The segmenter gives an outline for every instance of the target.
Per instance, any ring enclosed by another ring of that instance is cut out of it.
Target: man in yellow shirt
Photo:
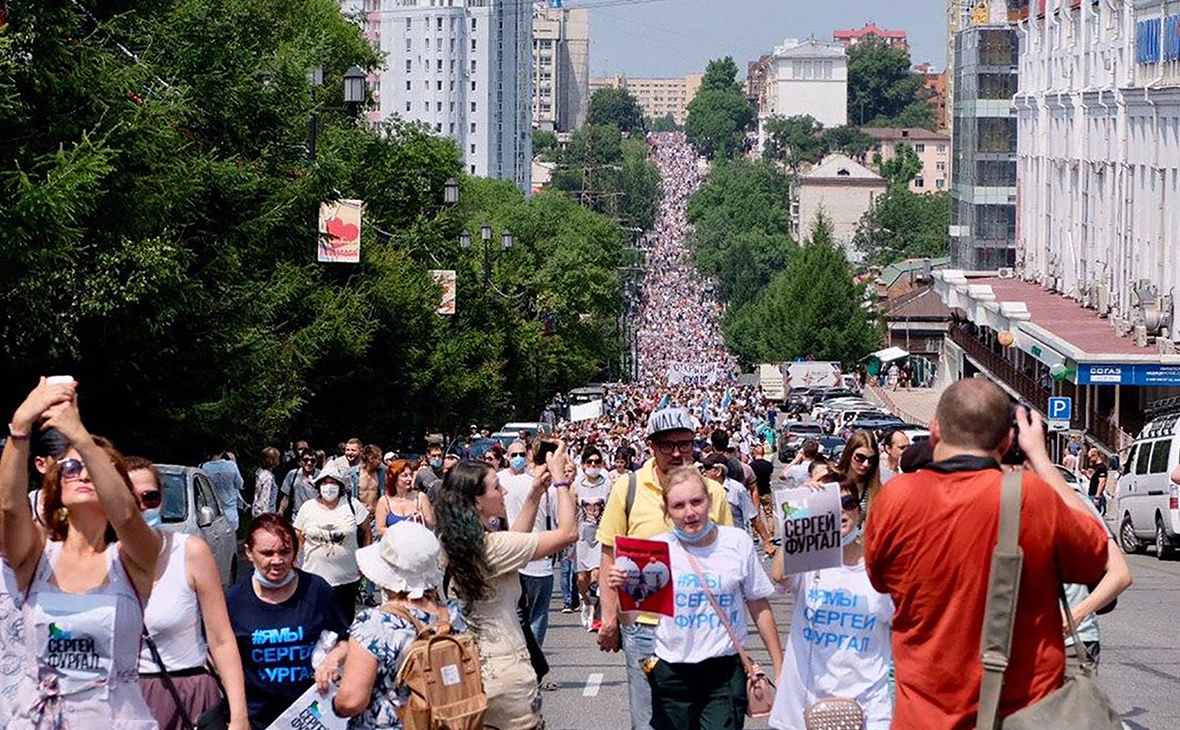
[[[693,463],[693,439],[695,427],[690,415],[684,408],[665,408],[652,413],[648,423],[648,441],[654,456],[635,473],[633,489],[631,473],[622,473],[613,485],[598,528],[597,537],[602,546],[600,575],[607,575],[614,563],[616,536],[648,539],[671,530],[672,526],[664,511],[663,490],[672,469]],[[600,650],[612,652],[623,649],[628,680],[632,730],[649,730],[652,712],[651,690],[640,662],[654,654],[657,616],[652,614],[628,614],[620,624],[618,596],[615,591],[603,589],[600,593],[601,626],[598,636]],[[714,481],[706,480],[712,500],[711,519],[721,525],[733,525],[725,489]]]

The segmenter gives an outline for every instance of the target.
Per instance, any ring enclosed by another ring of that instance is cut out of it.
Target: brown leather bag
[[[474,640],[468,635],[452,633],[445,607],[440,607],[437,624],[425,625],[410,613],[396,607],[392,610],[410,622],[418,633],[418,638],[408,647],[405,658],[397,674],[397,684],[407,686],[411,692],[408,702],[396,710],[404,730],[482,730],[487,707],[487,696],[482,683],[480,660]]]

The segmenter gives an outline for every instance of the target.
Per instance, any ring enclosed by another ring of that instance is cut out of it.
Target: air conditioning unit
[[[1159,354],[1164,355],[1177,354],[1177,343],[1166,337],[1161,336],[1156,338],[1156,343]]]
[[[1134,342],[1137,347],[1147,347],[1149,343],[1147,328],[1143,325],[1135,325],[1133,331],[1133,338]]]
[[[1109,286],[1104,285],[1099,285],[1094,288],[1095,305],[1097,312],[1100,317],[1105,317],[1110,313],[1111,307],[1111,299]]]
[[[1157,336],[1166,330],[1170,330],[1171,324],[1172,299],[1170,295],[1162,297],[1158,296],[1155,287],[1151,285],[1149,280],[1140,280],[1140,285],[1147,284],[1134,290],[1136,301],[1133,311],[1134,318],[1143,325],[1148,335]]]
[[[1111,323],[1117,335],[1121,337],[1129,334],[1132,326],[1130,322],[1124,317],[1116,315],[1111,317]]]
[[[1008,279],[1015,277],[1015,272],[1013,268],[1007,267],[1002,267],[998,269],[998,274],[999,278]]]

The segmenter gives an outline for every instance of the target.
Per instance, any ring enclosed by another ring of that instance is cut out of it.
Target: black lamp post
[[[334,111],[345,112],[352,116],[356,116],[365,99],[367,76],[365,72],[357,66],[352,66],[343,74],[343,88],[344,106],[317,106],[312,111],[310,124],[308,150],[310,163],[314,165],[317,158],[317,143],[320,113],[324,111]],[[310,70],[308,78],[312,86],[317,87],[321,86],[323,82],[323,70],[317,67]]]
[[[480,235],[483,245],[483,260],[484,282],[485,288],[490,286],[492,281],[492,269],[493,261],[496,255],[492,246],[493,230],[490,224],[486,222],[480,227]],[[501,233],[501,247],[505,252],[511,249],[513,245],[513,235],[510,229],[506,228]],[[460,233],[459,240],[462,249],[470,249],[472,238],[469,231],[464,230]]]

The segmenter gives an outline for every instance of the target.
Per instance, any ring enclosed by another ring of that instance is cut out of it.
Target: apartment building
[[[547,2],[537,2],[533,8],[533,85],[532,118],[534,128],[558,132],[570,132],[581,126],[587,115],[590,90],[589,37],[589,15],[586,9],[569,9]]]
[[[648,118],[662,118],[671,114],[677,124],[684,124],[687,118],[687,107],[700,87],[704,75],[698,74],[690,74],[683,77],[665,78],[631,78],[624,74],[617,74],[613,77],[592,79],[590,83],[591,94],[599,88],[610,87],[627,89],[636,99]]]
[[[904,144],[913,149],[922,165],[921,173],[910,183],[910,189],[915,193],[945,192],[950,190],[950,178],[949,163],[951,156],[951,139],[946,133],[918,128],[865,128],[861,130],[879,141],[882,160],[886,161],[893,158],[899,145]]]
[[[856,29],[836,30],[833,34],[833,40],[842,44],[847,49],[869,39],[876,39],[891,47],[908,50],[908,38],[905,30],[887,30],[879,27],[870,20],[861,28]]]

